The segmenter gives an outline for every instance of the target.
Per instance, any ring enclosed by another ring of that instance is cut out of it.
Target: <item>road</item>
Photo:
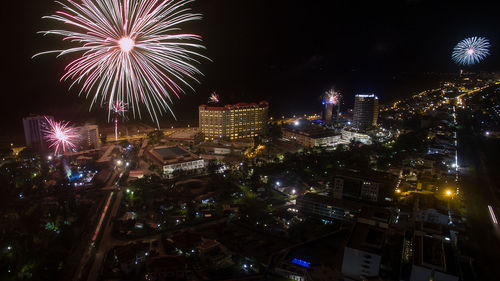
[[[117,241],[113,238],[112,233],[112,225],[115,218],[118,212],[123,196],[123,191],[119,190],[117,194],[116,200],[114,200],[112,205],[109,209],[109,213],[103,212],[103,214],[106,219],[100,230],[102,232],[102,236],[96,248],[97,250],[94,262],[92,266],[87,281],[96,281],[99,276],[104,262],[106,257],[106,254],[110,249],[118,244],[122,244],[124,242]]]
[[[105,212],[109,208],[106,208],[107,203],[113,193],[115,188],[114,183],[119,174],[116,170],[108,181],[106,185],[100,190],[107,194],[106,198],[103,203],[99,206],[100,210],[95,211],[95,215],[91,221],[92,226],[91,226],[88,239],[86,237],[77,243],[81,243],[80,244],[73,253],[73,255],[79,256],[81,257],[75,272],[73,276],[72,280],[78,281],[81,280],[85,272],[87,265],[92,258],[93,253],[95,246],[93,240],[94,240],[95,232],[98,227],[100,220]]]

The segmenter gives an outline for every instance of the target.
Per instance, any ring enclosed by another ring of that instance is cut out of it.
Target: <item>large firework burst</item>
[[[324,99],[324,103],[335,105],[336,105],[340,102],[341,94],[338,92],[332,89],[325,92]]]
[[[101,106],[107,102],[109,117],[113,111],[112,107],[117,101],[128,104],[133,112],[133,116],[141,118],[140,105],[145,105],[152,120],[158,124],[158,116],[168,111],[174,116],[169,104],[175,94],[178,98],[184,86],[192,89],[189,83],[197,80],[195,76],[202,74],[194,65],[200,62],[195,58],[206,58],[197,52],[204,48],[200,43],[201,39],[199,35],[178,33],[180,24],[201,19],[201,15],[191,13],[185,5],[195,0],[83,0],[79,3],[70,0],[65,3],[58,2],[63,8],[54,15],[43,17],[65,23],[67,28],[40,32],[46,35],[52,34],[62,36],[63,40],[72,42],[78,45],[67,49],[44,52],[36,55],[55,53],[59,56],[75,53],[82,55],[67,65],[61,80],[73,80],[71,87],[77,84],[81,84],[80,94],[85,93],[87,97],[92,96],[91,108],[99,100]]]
[[[74,128],[70,126],[70,122],[59,122],[55,121],[51,118],[45,117],[46,125],[43,129],[44,137],[49,143],[49,148],[54,148],[54,154],[56,155],[61,152],[65,153],[67,149],[75,148],[74,142],[77,140],[78,136]]]
[[[470,65],[478,63],[490,54],[489,53],[490,44],[488,39],[483,37],[471,37],[465,39],[461,41],[455,46],[452,54],[452,58],[455,63],[462,65]]]

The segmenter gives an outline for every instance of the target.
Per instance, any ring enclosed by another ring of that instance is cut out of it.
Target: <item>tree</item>
[[[163,131],[159,130],[156,130],[149,133],[148,132],[148,137],[152,145],[153,144],[158,144],[164,136],[164,135]]]
[[[37,154],[30,148],[26,148],[19,152],[18,156],[22,159],[31,159],[37,157]]]
[[[0,158],[2,158],[9,157],[13,155],[13,153],[12,149],[8,148],[0,148]]]
[[[282,137],[282,133],[281,128],[282,127],[274,125],[269,128],[269,136],[274,140],[280,139]]]

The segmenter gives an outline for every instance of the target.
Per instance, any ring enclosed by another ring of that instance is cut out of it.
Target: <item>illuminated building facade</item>
[[[232,140],[248,138],[252,138],[264,134],[268,119],[268,103],[264,101],[259,103],[240,103],[232,105],[227,105],[223,107],[212,107],[205,105],[199,106],[199,127],[204,136],[205,140],[210,140],[221,139]]]
[[[356,127],[361,128],[367,128],[371,126],[375,126],[377,125],[379,106],[378,101],[378,97],[372,94],[366,95],[357,94],[355,97],[354,114],[353,120]]]
[[[85,124],[85,125],[77,127],[75,127],[75,130],[80,137],[80,141],[79,145],[80,145],[85,149],[94,148],[92,149],[100,148],[99,137],[99,133],[98,126],[93,124]]]

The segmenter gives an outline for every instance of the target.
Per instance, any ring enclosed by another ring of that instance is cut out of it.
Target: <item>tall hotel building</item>
[[[378,104],[378,97],[372,94],[368,95],[363,95],[357,94],[355,97],[354,111],[353,122],[354,120],[354,125],[361,129],[366,128],[377,125],[379,107]]]
[[[334,105],[331,103],[330,103],[323,101],[323,106],[324,106],[322,114],[322,118],[324,122],[331,122],[333,119],[333,115]]]
[[[44,137],[44,129],[46,126],[46,122],[45,118],[50,119],[54,118],[51,116],[45,116],[31,115],[28,117],[23,118],[23,124],[26,146],[31,148],[35,151],[41,153],[48,151],[48,145]]]
[[[240,103],[232,105],[227,105],[223,107],[212,107],[205,105],[199,106],[199,127],[206,140],[224,139],[229,140],[241,139],[246,138],[250,138],[264,134],[268,119],[268,103],[264,101],[258,103]]]

